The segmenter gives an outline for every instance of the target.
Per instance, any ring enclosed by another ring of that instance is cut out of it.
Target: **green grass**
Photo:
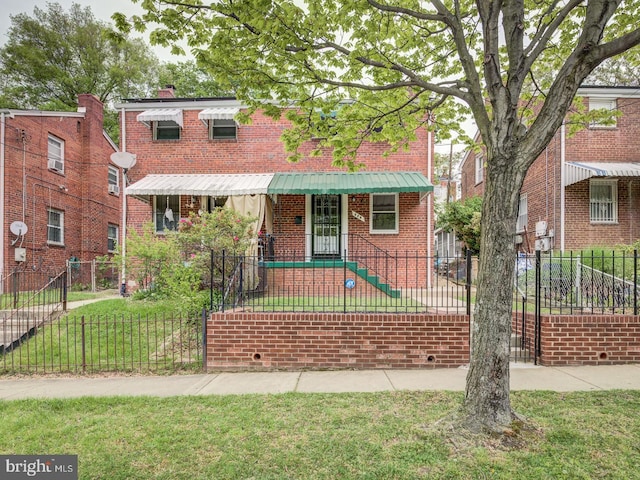
[[[0,371],[15,372],[141,371],[170,372],[180,369],[199,369],[201,352],[198,330],[200,319],[190,319],[173,314],[175,302],[165,302],[134,301],[128,298],[115,298],[89,304],[73,310],[52,323],[41,328],[37,335],[27,340],[18,347],[0,357]]]
[[[265,479],[594,479],[640,479],[640,391],[576,393],[516,392],[511,395],[514,408],[529,417],[543,433],[518,448],[507,449],[495,442],[465,448],[445,430],[432,427],[459,406],[463,394],[447,392],[392,392],[365,394],[301,394],[151,398],[96,398],[6,401],[0,403],[5,435],[0,436],[0,450],[5,454],[78,454],[80,479]]]

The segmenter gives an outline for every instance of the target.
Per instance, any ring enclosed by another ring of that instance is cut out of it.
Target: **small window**
[[[214,119],[209,121],[210,129],[209,136],[210,134],[210,139],[237,139],[237,125],[234,119]]]
[[[180,214],[180,197],[176,195],[174,196],[159,196],[155,197],[154,216],[155,229],[156,233],[159,233],[172,230],[177,230]]]
[[[398,233],[398,194],[390,193],[392,194],[371,194],[371,208],[370,229],[371,233]]]
[[[57,210],[53,209],[49,209],[48,212],[47,235],[47,241],[49,244],[64,245],[64,212]]]
[[[119,173],[117,168],[113,166],[108,166],[108,192],[115,195],[119,194]]]
[[[590,221],[593,223],[618,223],[617,194],[617,180],[602,180],[592,179],[590,182]]]
[[[110,224],[108,226],[107,238],[108,240],[108,252],[115,252],[118,242],[118,226]]]
[[[477,154],[475,158],[475,183],[478,184],[482,182],[483,180],[484,162],[483,157],[481,154]]]
[[[518,233],[524,232],[526,230],[528,222],[528,201],[527,194],[521,194],[519,201],[519,207],[516,231]]]
[[[159,121],[153,121],[153,136],[154,140],[180,140],[180,126],[176,122],[169,120],[163,120]]]
[[[64,173],[64,141],[52,135],[48,135],[48,168],[57,172]]]
[[[589,111],[600,110],[603,114],[603,119],[592,120],[590,124],[590,128],[615,128],[617,125],[617,120],[615,116],[610,114],[610,112],[615,112],[617,108],[617,104],[615,99],[589,98]]]

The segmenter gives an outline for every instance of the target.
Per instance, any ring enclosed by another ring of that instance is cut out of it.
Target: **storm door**
[[[341,248],[340,240],[341,234],[341,210],[340,195],[312,195],[312,254],[314,258],[331,257],[339,257]]]

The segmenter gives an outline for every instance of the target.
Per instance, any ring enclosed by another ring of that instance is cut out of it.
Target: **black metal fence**
[[[537,305],[540,312],[558,314],[638,314],[638,254],[635,250],[627,253],[597,252],[537,253],[533,255],[522,255],[518,257],[516,268],[516,303],[521,305],[523,298],[525,307],[532,311]]]
[[[203,335],[206,312],[199,318],[186,318],[172,315],[162,316],[77,316],[70,314],[38,325],[0,354],[0,373],[86,373],[109,372],[166,373],[181,371],[200,371],[203,367],[203,352],[206,347]]]
[[[221,311],[239,308],[268,312],[345,312],[423,313],[428,312],[469,314],[471,293],[471,259],[429,257],[410,252],[365,255],[361,248],[356,255],[345,254],[340,258],[309,258],[304,255],[279,251],[269,257],[260,255],[255,257],[232,255],[223,252],[220,257],[211,260],[211,267],[216,270],[211,283],[211,309]]]
[[[82,261],[75,259],[67,260],[67,287],[73,290],[95,291],[107,289],[118,289],[120,286],[120,276],[121,266],[112,261],[106,260],[94,259],[90,261]]]

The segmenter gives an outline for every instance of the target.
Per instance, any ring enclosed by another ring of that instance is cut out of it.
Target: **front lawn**
[[[183,479],[187,480],[236,479],[527,479],[631,479],[640,477],[640,415],[640,391],[576,393],[516,392],[511,395],[515,410],[530,417],[542,433],[524,436],[525,443],[506,446],[498,441],[475,445],[442,428],[434,428],[437,422],[459,406],[463,394],[447,392],[393,392],[362,394],[301,394],[148,398],[96,398],[6,401],[0,404],[5,435],[0,436],[0,450],[5,454],[78,454],[80,479]]]

